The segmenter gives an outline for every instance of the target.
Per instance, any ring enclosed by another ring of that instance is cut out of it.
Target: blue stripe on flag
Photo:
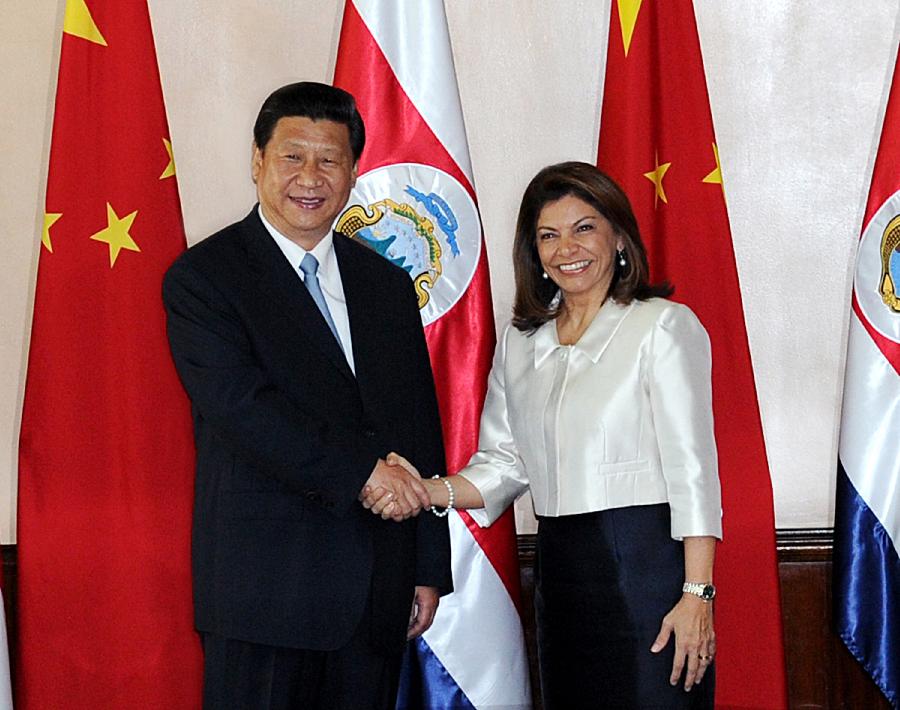
[[[470,701],[422,637],[408,643],[404,655],[396,710],[476,710]]]
[[[836,493],[833,590],[837,631],[854,656],[872,677],[895,709],[900,705],[900,557],[885,529],[856,490],[839,461]]]

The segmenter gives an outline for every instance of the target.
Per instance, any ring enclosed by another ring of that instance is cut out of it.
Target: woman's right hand
[[[659,633],[651,648],[651,652],[658,654],[668,643],[674,635],[675,650],[672,669],[669,680],[671,685],[675,686],[684,674],[684,687],[687,692],[703,679],[707,669],[712,664],[716,650],[712,602],[708,602],[689,594],[685,594],[663,619]]]
[[[484,500],[479,490],[467,479],[463,476],[452,476],[445,478],[438,478],[422,477],[418,469],[402,456],[392,451],[386,458],[388,465],[400,465],[413,476],[420,479],[430,499],[431,505],[438,508],[446,508],[450,502],[449,490],[446,481],[452,486],[454,493],[454,509],[484,508]],[[389,508],[381,513],[384,518],[384,512],[391,513]]]

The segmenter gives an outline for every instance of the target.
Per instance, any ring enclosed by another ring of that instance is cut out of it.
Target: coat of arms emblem
[[[900,190],[889,197],[872,216],[864,230],[858,248],[854,286],[856,301],[869,324],[883,336],[896,343],[900,343]]]
[[[408,272],[414,282],[424,326],[435,321],[452,307],[467,289],[479,260],[481,245],[481,224],[474,201],[462,185],[448,173],[426,165],[406,163],[378,168],[359,177],[347,207],[336,222],[335,230],[364,244]]]

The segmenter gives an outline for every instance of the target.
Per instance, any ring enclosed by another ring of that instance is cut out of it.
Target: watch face
[[[704,585],[701,596],[705,600],[712,600],[715,596],[716,591],[714,586],[708,584]]]

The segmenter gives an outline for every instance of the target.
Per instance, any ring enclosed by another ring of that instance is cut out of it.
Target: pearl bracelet
[[[431,479],[439,479],[446,487],[448,491],[448,505],[443,511],[439,512],[434,505],[430,506],[430,511],[436,516],[441,518],[447,516],[454,507],[455,497],[455,493],[453,487],[448,478],[441,479],[439,475],[434,475]]]

